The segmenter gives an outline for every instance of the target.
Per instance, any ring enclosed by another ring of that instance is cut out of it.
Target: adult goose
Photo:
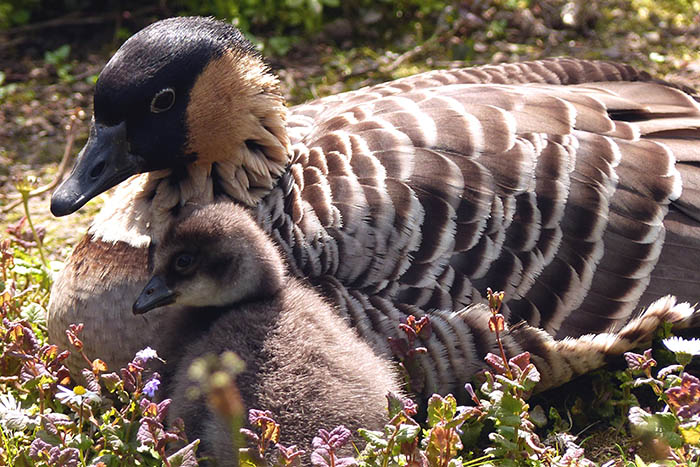
[[[130,308],[153,268],[149,253],[186,204],[205,205],[224,198],[243,205],[284,252],[291,272],[312,282],[376,351],[388,354],[387,336],[397,336],[397,323],[408,315],[430,314],[433,332],[421,361],[425,391],[446,391],[469,376],[493,341],[482,321],[467,313],[449,313],[482,301],[486,286],[506,291],[504,312],[511,323],[523,321],[545,331],[515,334],[514,347],[530,349],[552,365],[552,371],[543,375],[546,385],[560,384],[576,372],[571,367],[648,337],[649,329],[630,319],[665,293],[695,303],[700,282],[700,107],[696,93],[655,80],[627,65],[571,59],[559,59],[429,72],[286,108],[276,77],[235,27],[210,18],[170,18],[153,24],[128,39],[103,69],[96,86],[90,136],[69,178],[53,194],[51,209],[56,216],[70,214],[96,195],[120,183],[73,253],[55,284],[48,313],[51,340],[66,345],[64,329],[71,322],[85,322],[84,350],[116,366],[129,360],[134,352],[155,340],[161,316],[133,317]],[[626,344],[597,348],[584,343],[564,361],[539,342],[608,331],[610,339]],[[650,310],[650,316],[684,320],[686,314],[668,300]]]

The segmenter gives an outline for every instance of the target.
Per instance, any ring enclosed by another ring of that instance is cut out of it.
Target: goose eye
[[[194,263],[194,255],[187,253],[182,253],[176,257],[175,262],[175,268],[178,272],[182,272],[186,270],[191,267]]]
[[[175,91],[171,88],[165,88],[157,93],[154,97],[151,102],[151,112],[155,113],[159,113],[164,112],[170,109],[173,105],[175,101]]]

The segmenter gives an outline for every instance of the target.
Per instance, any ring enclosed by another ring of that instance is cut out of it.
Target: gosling
[[[201,440],[199,453],[214,458],[218,465],[239,465],[229,426],[201,397],[191,400],[188,395],[193,384],[188,378],[188,369],[194,360],[207,354],[234,351],[245,363],[245,370],[235,378],[245,407],[270,410],[281,425],[281,444],[295,444],[306,451],[305,458],[308,463],[312,439],[320,428],[331,429],[341,424],[356,432],[356,428],[380,429],[387,421],[387,392],[402,393],[391,363],[375,354],[317,292],[286,272],[283,259],[271,240],[254,221],[245,209],[232,203],[202,207],[174,225],[155,249],[153,275],[133,306],[134,314],[141,314],[168,304],[176,304],[158,348],[166,363],[163,380],[164,396],[172,399],[169,419],[183,418],[188,438]]]

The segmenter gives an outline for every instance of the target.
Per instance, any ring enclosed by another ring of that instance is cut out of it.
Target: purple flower
[[[149,381],[144,385],[143,392],[145,394],[150,398],[153,398],[160,385],[160,381],[158,378],[159,376],[156,372]]]

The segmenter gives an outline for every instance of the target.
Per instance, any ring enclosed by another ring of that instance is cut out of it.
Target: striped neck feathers
[[[234,49],[211,61],[199,76],[192,89],[186,117],[188,131],[187,150],[197,155],[196,165],[208,167],[218,184],[231,198],[252,207],[271,190],[277,177],[283,172],[289,161],[290,145],[286,127],[287,110],[279,89],[279,81],[258,56]]]

